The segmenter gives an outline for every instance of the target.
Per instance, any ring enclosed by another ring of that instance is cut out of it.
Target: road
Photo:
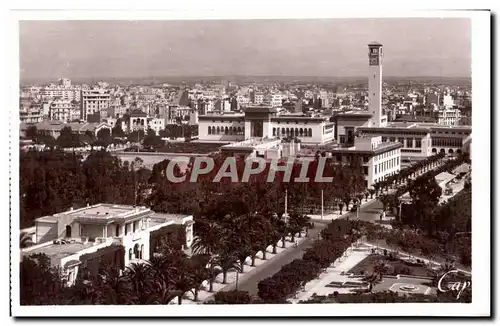
[[[313,241],[317,239],[320,232],[323,229],[332,221],[328,220],[325,220],[323,221],[314,221],[315,226],[314,229],[309,230],[309,236],[296,247],[292,247],[276,257],[246,274],[240,275],[238,287],[238,290],[247,291],[252,295],[257,295],[258,291],[257,285],[262,280],[277,273],[282,267],[295,259],[302,258],[303,252],[311,245]],[[368,221],[378,220],[382,204],[376,200],[361,207],[358,219]],[[342,218],[356,219],[356,212],[350,212],[350,213],[343,215]],[[229,291],[236,288],[236,284],[232,283],[223,289],[225,291]]]
[[[302,258],[303,251],[310,246],[313,241],[317,239],[320,232],[330,221],[320,221],[322,222],[314,221],[315,227],[309,231],[309,236],[303,241],[299,243],[298,247],[292,247],[288,244],[289,248],[285,251],[271,260],[249,272],[244,274],[240,274],[238,290],[247,291],[252,295],[257,295],[258,290],[257,285],[260,281],[278,272],[282,267],[295,259]],[[229,291],[236,288],[236,283],[231,283],[222,290]]]

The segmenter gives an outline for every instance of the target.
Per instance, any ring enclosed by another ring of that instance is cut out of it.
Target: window
[[[117,238],[120,234],[120,225],[116,225],[115,230],[115,235]]]
[[[395,142],[396,140],[396,138],[394,137],[390,137],[390,142]]]
[[[413,138],[407,138],[407,142],[406,147],[408,148],[412,148],[413,146]]]
[[[363,167],[363,169],[364,175],[368,175],[368,167],[364,166],[366,167]]]
[[[382,138],[382,142],[387,142],[387,137],[383,136]]]
[[[374,173],[376,176],[377,172],[377,165],[375,165],[374,168]]]
[[[417,138],[415,143],[415,147],[417,148],[421,148],[422,144],[421,139],[419,138]]]

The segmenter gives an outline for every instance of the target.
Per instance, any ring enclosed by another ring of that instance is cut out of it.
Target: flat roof
[[[366,111],[348,111],[346,112],[334,112],[334,114],[332,116],[336,118],[371,118],[373,115],[370,113]]]
[[[198,117],[199,119],[204,120],[227,120],[242,119],[246,116],[243,114],[238,113],[234,114],[222,114],[218,115],[216,114],[202,115]]]
[[[374,149],[358,149],[354,146],[347,148],[339,148],[331,149],[332,154],[345,154],[349,153],[349,154],[353,153],[360,154],[367,154],[376,155],[395,149],[403,147],[402,143],[396,142],[386,142],[382,143]]]
[[[276,113],[277,111],[277,109],[271,106],[267,105],[256,105],[254,106],[248,106],[244,108],[243,109],[244,112],[253,113]]]
[[[323,116],[310,116],[296,115],[282,114],[284,115],[279,115],[271,118],[271,121],[284,120],[298,120],[317,121],[326,121],[330,118],[329,117]]]
[[[151,227],[171,221],[175,222],[177,224],[181,223],[183,219],[190,217],[193,215],[181,214],[157,213],[154,213],[154,214],[150,216],[151,220],[150,223],[150,227]]]
[[[24,252],[23,251],[23,256],[30,256],[34,254],[44,254],[48,256],[51,261],[51,265],[55,266],[60,264],[60,260],[65,257],[70,256],[95,245],[95,243],[91,242],[84,243],[78,242],[73,243],[57,244],[52,244]]]
[[[98,204],[78,209],[70,210],[52,215],[53,216],[46,216],[36,219],[36,222],[56,223],[61,216],[70,216],[79,221],[86,223],[108,224],[113,222],[117,219],[133,219],[143,217],[151,214],[154,212],[148,208],[143,206],[139,207],[136,207],[128,205],[104,204]]]

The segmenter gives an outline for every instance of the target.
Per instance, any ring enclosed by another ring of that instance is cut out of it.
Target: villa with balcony
[[[34,254],[45,254],[51,261],[51,265],[60,267],[63,274],[67,279],[69,285],[73,284],[78,273],[78,266],[82,263],[80,258],[86,254],[94,253],[101,249],[116,245],[124,246],[124,257],[118,257],[123,260],[125,266],[133,262],[138,262],[150,259],[150,236],[152,232],[164,227],[175,224],[184,225],[186,232],[186,241],[185,248],[189,248],[193,240],[193,217],[188,215],[167,214],[157,213],[146,207],[136,207],[124,205],[104,204],[99,204],[78,209],[71,209],[64,212],[38,218],[35,225],[34,246],[22,249],[21,256],[30,256]]]

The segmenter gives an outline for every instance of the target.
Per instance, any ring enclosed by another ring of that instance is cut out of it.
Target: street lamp
[[[236,270],[236,284],[235,288],[236,292],[238,290],[239,276],[239,270]]]

